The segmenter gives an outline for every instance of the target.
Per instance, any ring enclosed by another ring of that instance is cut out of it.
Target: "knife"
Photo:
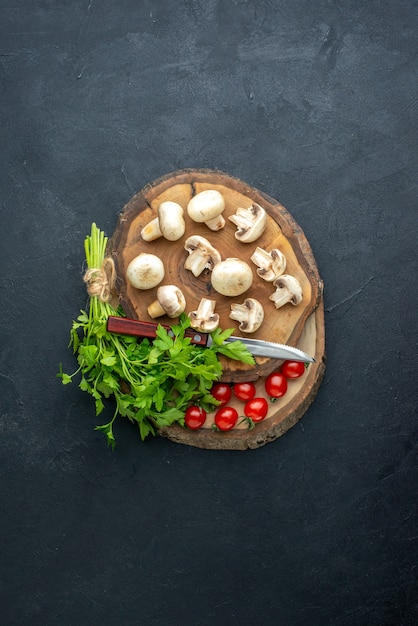
[[[313,363],[315,359],[298,348],[273,342],[243,337],[230,336],[225,342],[226,343],[237,341],[241,341],[254,356],[260,356],[278,359],[285,359]],[[116,316],[109,316],[107,323],[107,330],[112,333],[154,338],[156,337],[156,330],[160,323],[142,321]],[[185,329],[185,336],[191,338],[191,343],[205,347],[209,347],[213,344],[210,334],[202,333],[191,328]],[[170,326],[161,324],[169,333],[173,334]]]

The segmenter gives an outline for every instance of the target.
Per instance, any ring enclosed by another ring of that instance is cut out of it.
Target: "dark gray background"
[[[329,1],[185,0],[49,0],[1,1],[1,271],[0,450],[1,492],[1,623],[18,625],[265,626],[408,626],[417,623],[417,282],[417,2],[410,0]],[[153,438],[142,444],[135,428],[121,419],[116,427],[117,449],[110,452],[96,426],[92,399],[74,385],[63,387],[56,377],[60,361],[68,372],[76,363],[67,347],[70,322],[87,303],[83,280],[83,242],[93,220],[111,236],[121,209],[134,193],[159,176],[185,167],[220,169],[277,198],[291,213],[307,235],[324,281],[328,367],[316,400],[300,422],[282,438],[254,452],[204,451]]]

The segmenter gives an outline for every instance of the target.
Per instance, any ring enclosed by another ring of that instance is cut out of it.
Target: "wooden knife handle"
[[[114,333],[143,337],[156,338],[156,329],[160,324],[153,322],[149,322],[114,316],[109,316],[107,324],[107,331]],[[208,338],[207,334],[196,331],[190,328],[185,330],[185,336],[190,337],[193,344],[206,346]],[[162,324],[160,325],[168,331],[171,331],[171,326]]]

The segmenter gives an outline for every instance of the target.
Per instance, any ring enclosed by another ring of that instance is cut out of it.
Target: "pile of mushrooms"
[[[234,298],[247,292],[253,284],[254,274],[249,264],[237,258],[223,258],[215,246],[206,238],[196,234],[186,238],[183,247],[188,254],[183,266],[198,278],[205,270],[211,273],[211,284],[214,290],[224,296]],[[126,278],[135,289],[146,290],[158,287],[155,300],[147,307],[148,314],[153,319],[165,315],[174,319],[185,311],[187,306],[185,296],[177,285],[160,285],[165,276],[164,264],[157,255],[142,253],[131,260],[127,268]],[[276,290],[268,297],[277,309],[289,303],[295,306],[303,300],[302,288],[297,278],[285,273],[287,265],[286,256],[277,248],[266,250],[257,245],[249,259],[256,267],[256,275],[263,280],[272,284]],[[162,237],[169,241],[178,241],[184,236],[186,229],[183,206],[175,202],[165,200],[157,207],[157,216],[143,227],[140,234],[144,241],[151,242]],[[186,214],[194,223],[203,223],[212,231],[217,231],[225,227],[224,210],[226,204],[221,193],[213,188],[196,194],[187,204]],[[246,244],[254,242],[261,237],[267,226],[267,212],[258,203],[254,202],[247,208],[239,207],[228,219],[236,226],[235,237],[239,242]],[[239,330],[244,333],[252,333],[259,329],[263,322],[265,314],[260,301],[248,296],[242,303],[231,302],[229,318],[239,323]],[[201,298],[197,309],[188,313],[193,328],[202,332],[212,332],[219,324],[219,314],[215,313],[216,301],[208,298]]]

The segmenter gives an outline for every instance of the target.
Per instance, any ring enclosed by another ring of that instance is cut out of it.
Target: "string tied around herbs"
[[[95,296],[99,298],[102,302],[107,303],[111,301],[113,297],[113,291],[116,280],[116,270],[114,260],[110,257],[105,257],[100,268],[89,268],[85,273],[83,279],[86,284],[87,292],[90,297]]]

